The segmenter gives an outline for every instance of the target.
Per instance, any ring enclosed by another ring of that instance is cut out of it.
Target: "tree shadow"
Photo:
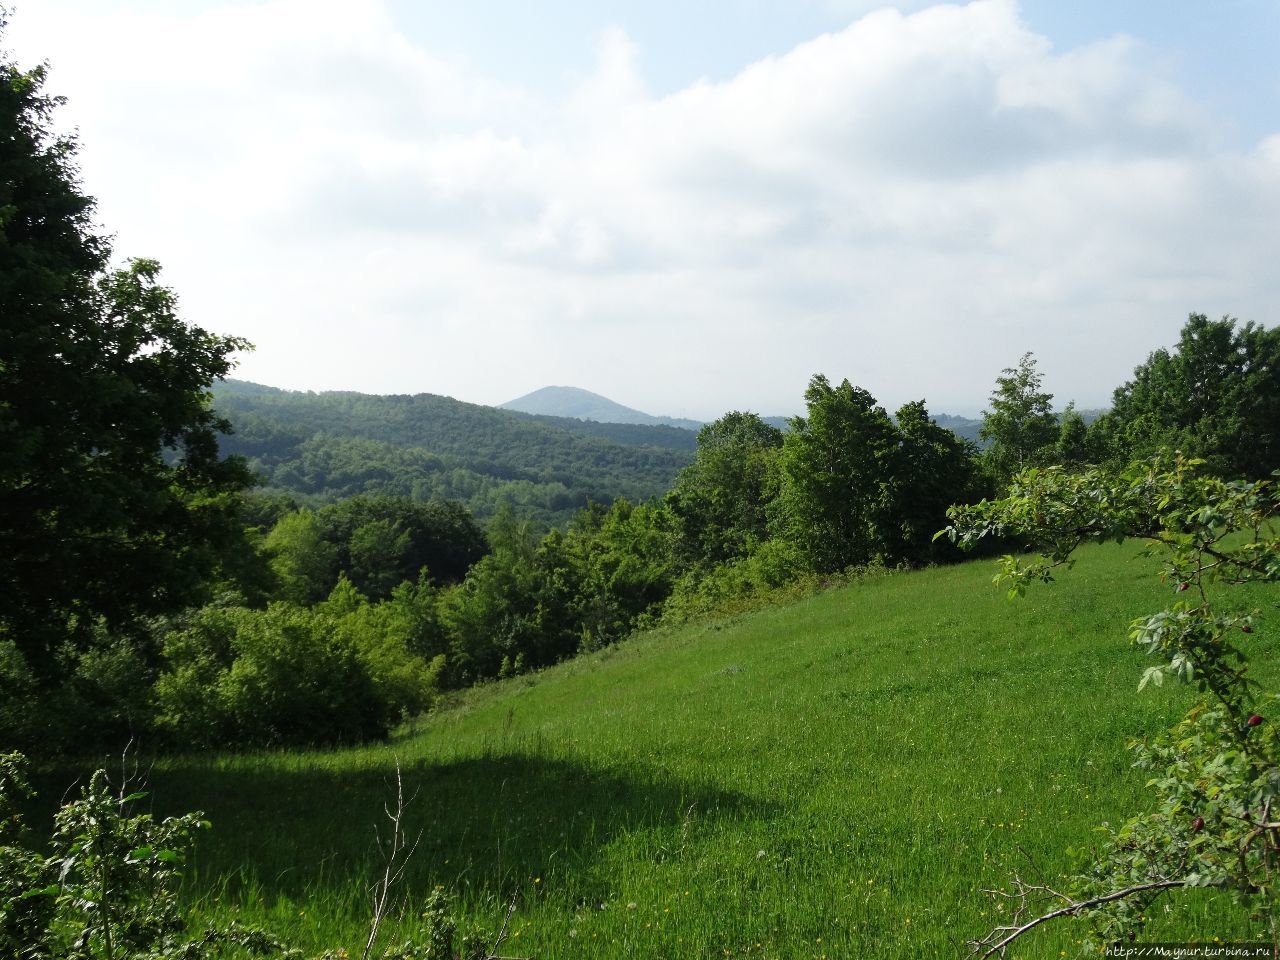
[[[602,902],[610,897],[609,846],[624,842],[623,858],[643,857],[657,862],[680,857],[687,842],[711,830],[723,819],[760,819],[770,816],[769,804],[735,792],[684,782],[639,764],[606,767],[540,755],[537,749],[438,762],[419,760],[404,764],[399,770],[407,803],[403,828],[418,845],[406,868],[402,888],[424,893],[439,885],[467,896],[506,899],[516,890],[553,892],[578,904]],[[213,762],[199,759],[167,761],[150,775],[149,802],[156,817],[201,810],[213,828],[200,836],[192,867],[194,894],[217,887],[223,900],[236,901],[249,890],[262,900],[323,898],[363,906],[367,882],[382,871],[384,856],[377,843],[388,839],[390,826],[383,807],[396,808],[396,762],[389,757],[339,770],[330,755],[310,766],[305,755],[265,755]]]

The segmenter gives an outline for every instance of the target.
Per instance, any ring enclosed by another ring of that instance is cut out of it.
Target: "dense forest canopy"
[[[692,434],[672,428],[590,423],[529,416],[432,395],[378,396],[345,392],[318,393],[291,392],[228,380],[215,385],[214,405],[236,428],[223,442],[224,452],[244,456],[267,490],[288,491],[313,506],[361,493],[406,496],[417,500],[458,499],[480,518],[493,516],[502,502],[511,503],[543,528],[563,523],[590,501],[606,503],[619,496],[639,501],[662,494],[692,457]]]

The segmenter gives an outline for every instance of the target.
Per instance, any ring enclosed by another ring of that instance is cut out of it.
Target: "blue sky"
[[[927,3],[880,4],[872,0],[817,2],[806,0],[741,0],[735,3],[694,3],[664,0],[641,3],[612,0],[571,0],[567,2],[462,4],[438,1],[403,5],[398,17],[406,30],[446,50],[473,60],[486,71],[514,83],[533,82],[550,91],[566,86],[572,74],[587,74],[592,66],[591,45],[583,42],[608,26],[622,26],[641,49],[645,75],[657,95],[674,92],[700,79],[727,80],[752,61],[781,54],[821,33],[843,29],[856,16],[887,5],[909,12],[927,7]],[[1022,0],[1022,19],[1063,50],[1121,34],[1132,36],[1146,46],[1153,64],[1178,75],[1197,96],[1239,123],[1239,136],[1257,138],[1274,131],[1274,119],[1280,115],[1280,3],[1268,0]]]
[[[1258,0],[1140,3],[989,0],[949,7],[858,0],[481,3],[291,0],[229,4],[188,0],[29,0],[18,4],[5,42],[21,62],[51,61],[51,89],[70,98],[61,120],[81,131],[83,177],[121,254],[159,258],[191,321],[256,342],[239,375],[289,388],[441,393],[494,404],[550,383],[579,385],[650,412],[711,418],[731,408],[796,413],[807,378],[818,371],[863,385],[891,408],[922,396],[936,412],[977,413],[1000,370],[1031,349],[1059,400],[1099,406],[1152,348],[1174,341],[1187,312],[1229,313],[1270,325],[1280,285],[1272,264],[1280,239],[1280,4]]]

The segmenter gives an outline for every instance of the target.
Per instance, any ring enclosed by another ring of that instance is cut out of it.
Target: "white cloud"
[[[241,374],[285,386],[445,393],[495,403],[548,383],[575,383],[645,409],[710,417],[732,407],[792,412],[812,372],[853,379],[891,405],[924,395],[939,412],[980,406],[1000,369],[1031,348],[1058,394],[1096,405],[1194,309],[1265,321],[1278,285],[1268,259],[1280,220],[1280,135],[1244,155],[1217,148],[1212,122],[1169,80],[1146,73],[1124,37],[1062,53],[1023,24],[1010,0],[868,14],[848,27],[747,67],[730,80],[655,98],[643,84],[643,52],[616,28],[597,37],[597,69],[560,103],[492,81],[404,36],[382,3],[279,0],[184,17],[84,17],[73,32],[33,8],[13,24],[13,38],[53,59],[53,90],[68,93],[84,138],[84,174],[121,251],[162,259],[191,319],[259,343]]]

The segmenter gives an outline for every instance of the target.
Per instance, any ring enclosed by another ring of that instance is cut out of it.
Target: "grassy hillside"
[[[1124,741],[1168,725],[1191,698],[1185,689],[1134,692],[1145,659],[1125,641],[1125,625],[1170,596],[1133,545],[1086,549],[1076,570],[1014,604],[992,585],[990,561],[889,576],[721,624],[655,632],[543,673],[479,690],[387,745],[346,751],[162,761],[152,772],[155,804],[166,812],[201,807],[214,822],[190,879],[199,910],[269,920],[311,945],[357,945],[367,929],[363,878],[375,861],[371,837],[398,759],[411,792],[410,827],[424,832],[406,887],[419,902],[436,883],[457,892],[469,919],[495,928],[511,891],[522,894],[508,955],[541,957],[948,957],[965,937],[983,933],[998,915],[980,891],[1027,867],[1021,846],[1050,883],[1084,862],[1097,824],[1122,818],[1145,802],[1141,773],[1131,769]],[[1248,938],[1249,922],[1224,904],[1202,900],[1158,918],[1151,939]],[[1275,591],[1256,590],[1241,601],[1263,608],[1253,652],[1259,672],[1270,681]],[[1079,930],[1067,923],[1026,941],[1013,956],[1047,958],[1074,953]]]

